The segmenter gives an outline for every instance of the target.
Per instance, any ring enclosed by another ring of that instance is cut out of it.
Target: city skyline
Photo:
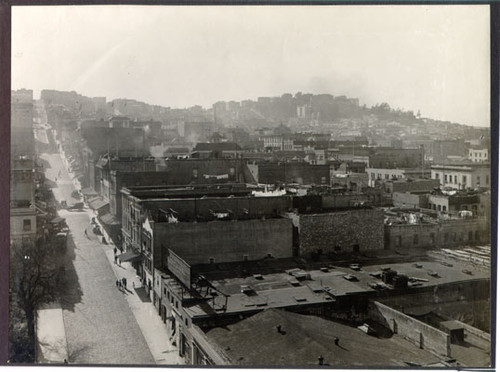
[[[474,126],[490,126],[489,68],[489,11],[487,6],[400,6],[258,7],[222,7],[62,6],[58,7],[12,7],[12,89],[27,88],[38,92],[43,89],[74,90],[86,96],[106,96],[108,100],[126,98],[169,107],[209,106],[220,100],[240,100],[298,92],[323,93],[355,97],[368,106],[386,102],[392,107],[421,112],[422,116]]]

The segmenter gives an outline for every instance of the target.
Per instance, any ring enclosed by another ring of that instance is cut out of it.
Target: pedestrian
[[[116,280],[116,286],[118,289],[119,285],[119,280]]]
[[[117,252],[117,248],[115,247],[114,246],[114,250],[113,250],[116,257]]]
[[[122,278],[123,287],[126,289],[126,286],[127,282],[126,278]]]
[[[114,262],[117,263],[117,256],[115,253],[114,258]]]
[[[335,345],[338,346],[339,346],[339,338],[337,337],[335,337],[334,340]]]

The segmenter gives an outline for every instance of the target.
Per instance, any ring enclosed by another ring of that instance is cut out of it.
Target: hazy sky
[[[490,67],[489,6],[477,6],[261,6],[241,7],[107,6],[13,6],[12,11],[12,88],[48,89],[73,90],[88,96],[105,96],[110,100],[116,98],[130,98],[171,107],[186,107],[198,104],[208,107],[218,100],[239,100],[297,92],[326,93],[360,98],[360,102],[369,105],[387,101],[393,108],[421,111],[422,116],[473,125],[488,126],[490,115]]]

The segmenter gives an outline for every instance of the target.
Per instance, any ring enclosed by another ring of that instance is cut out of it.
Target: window
[[[397,247],[401,247],[402,245],[402,238],[401,236],[397,236],[396,239],[396,245]]]
[[[440,179],[440,174],[438,173],[435,174],[435,179]]]
[[[215,258],[211,257],[210,259],[209,257],[209,262],[210,264],[214,264],[215,262]]]
[[[447,207],[446,206],[441,207],[444,209],[442,209],[444,213],[445,211],[446,213]]]
[[[431,244],[435,244],[435,234],[433,233],[430,234]]]
[[[444,178],[444,182],[448,182],[448,177],[445,173]]]
[[[322,184],[326,184],[326,177],[321,177],[321,182]]]
[[[486,185],[489,185],[489,177],[487,174],[485,177],[485,181]]]
[[[413,240],[413,244],[416,245],[418,244],[418,234],[414,234]]]
[[[479,231],[476,230],[475,233],[475,240],[478,241],[480,240],[480,236]]]
[[[471,242],[473,239],[473,233],[474,232],[470,231],[469,230],[468,237],[469,242]]]
[[[477,184],[480,184],[480,176],[477,176]]]
[[[457,184],[458,182],[458,177],[456,174],[454,177],[454,183]]]
[[[31,220],[29,219],[24,219],[23,222],[23,231],[31,231]]]
[[[445,233],[444,236],[444,243],[447,243],[449,239],[449,233]]]
[[[467,177],[468,176],[464,175],[462,177],[462,184],[465,186],[467,182]]]

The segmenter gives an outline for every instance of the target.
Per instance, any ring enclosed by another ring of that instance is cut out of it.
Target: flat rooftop
[[[223,314],[253,312],[271,308],[283,308],[308,305],[317,305],[335,302],[336,297],[353,295],[374,294],[378,291],[391,291],[392,287],[377,289],[372,288],[373,284],[384,285],[381,278],[382,269],[389,268],[410,277],[409,288],[420,288],[431,287],[448,283],[490,278],[490,271],[474,267],[467,263],[459,261],[447,262],[430,261],[411,262],[364,266],[359,270],[354,270],[348,267],[327,267],[323,270],[304,270],[292,267],[286,271],[261,275],[257,274],[244,277],[236,277],[209,281],[220,294],[208,302],[209,306],[204,305],[195,305],[185,308],[189,315],[196,318],[218,313]],[[356,280],[349,280],[343,277],[349,274],[354,276]]]
[[[210,184],[190,185],[168,186],[164,185],[148,186],[131,186],[122,188],[122,194],[130,195],[139,199],[154,199],[187,197],[204,196],[202,195],[213,196],[227,196],[231,195],[238,196],[250,196],[252,192],[245,184],[237,183],[227,183],[223,184]]]

